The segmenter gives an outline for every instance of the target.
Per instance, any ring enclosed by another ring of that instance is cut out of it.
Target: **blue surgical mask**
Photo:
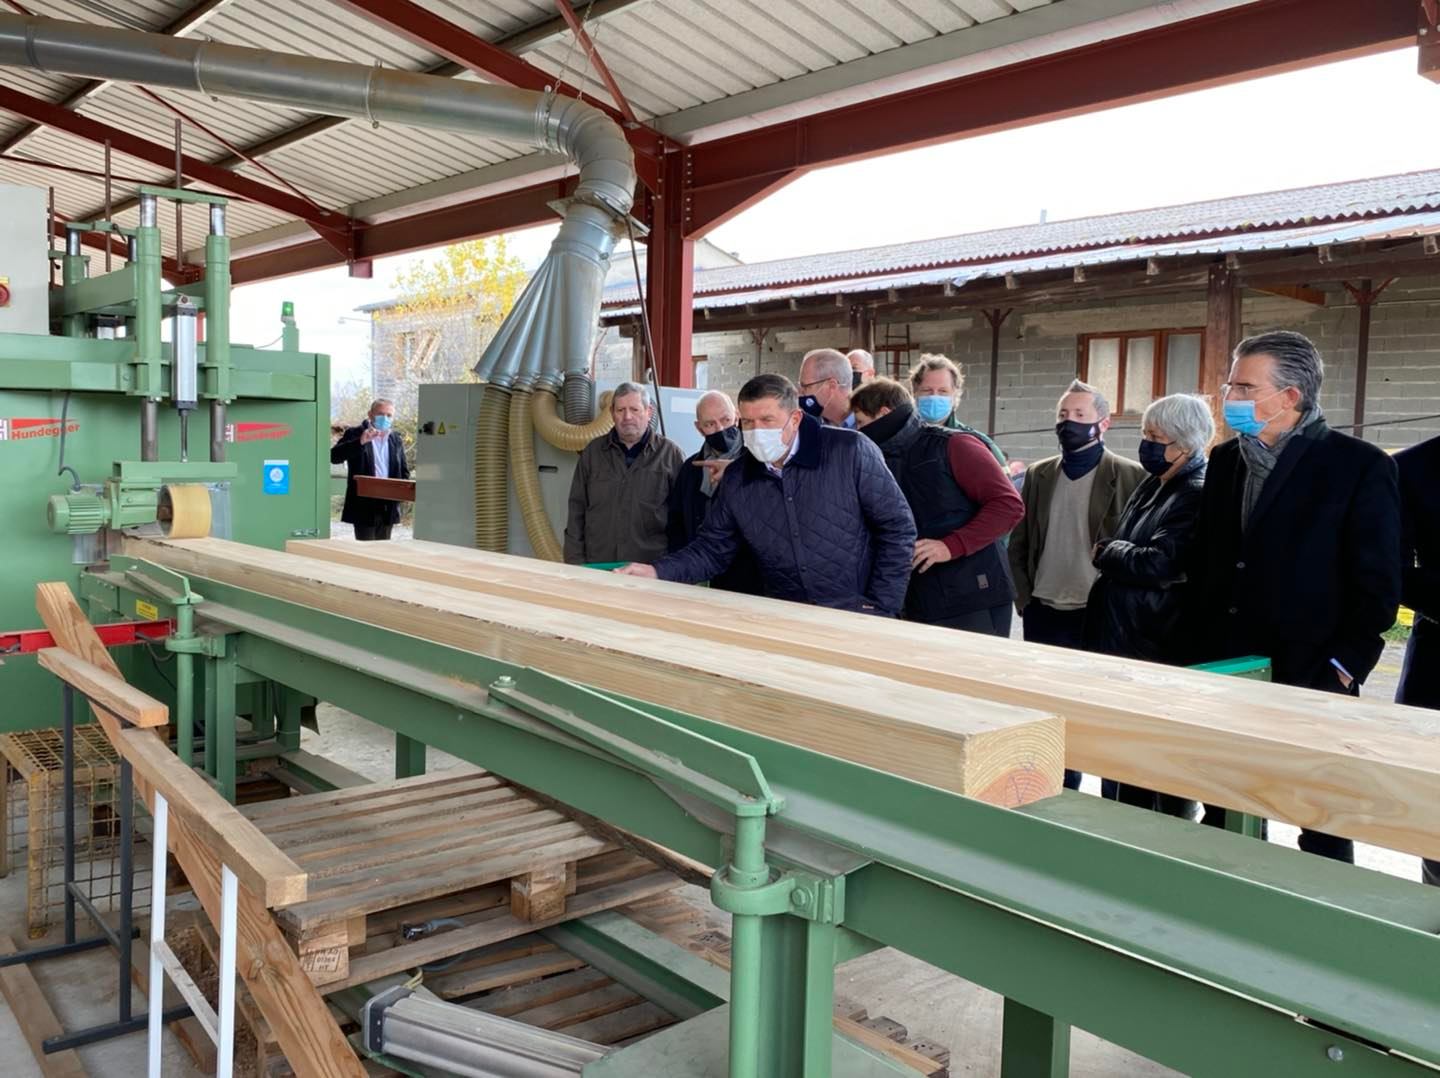
[[[1258,419],[1255,414],[1257,401],[1252,400],[1225,400],[1223,404],[1223,416],[1227,425],[1238,434],[1253,437],[1257,436],[1268,426],[1268,421]]]
[[[945,395],[926,395],[916,398],[916,409],[921,419],[925,422],[935,424],[943,423],[949,416],[952,410],[952,398]]]
[[[385,414],[372,416],[371,424],[375,429],[383,432],[391,429],[392,425],[392,417]]]

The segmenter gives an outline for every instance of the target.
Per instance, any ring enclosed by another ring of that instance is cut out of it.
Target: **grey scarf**
[[[1246,529],[1251,514],[1258,503],[1266,483],[1291,439],[1317,421],[1324,418],[1323,412],[1317,405],[1305,414],[1295,426],[1280,436],[1274,446],[1267,445],[1257,437],[1242,435],[1238,436],[1238,447],[1246,466],[1246,473],[1243,490],[1241,513],[1242,530]]]
[[[743,442],[736,446],[735,450],[727,453],[715,450],[708,443],[703,446],[702,455],[702,460],[715,460],[722,459],[735,460],[744,449]],[[707,498],[712,497],[716,486],[708,469],[703,469],[701,480],[701,492]]]

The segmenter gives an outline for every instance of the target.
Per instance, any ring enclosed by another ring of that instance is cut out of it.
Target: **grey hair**
[[[833,379],[842,387],[848,390],[852,380],[852,369],[845,354],[831,348],[809,350],[803,357],[801,367],[802,372],[806,363],[813,363],[812,377],[809,381],[821,381]]]
[[[1108,417],[1111,413],[1110,405],[1106,397],[1095,387],[1078,379],[1073,380],[1062,394],[1062,398],[1067,395],[1075,393],[1091,394],[1098,417],[1102,420]]]
[[[717,400],[721,401],[725,404],[728,414],[736,415],[736,405],[727,394],[719,390],[707,390],[696,401],[696,407],[697,417],[700,407],[708,401]]]
[[[1151,428],[1166,435],[1187,452],[1203,454],[1215,435],[1214,417],[1205,398],[1190,394],[1172,394],[1153,401],[1145,410],[1142,417],[1142,428]]]
[[[1254,355],[1269,355],[1274,361],[1273,383],[1278,390],[1294,387],[1300,391],[1299,412],[1304,413],[1316,408],[1324,374],[1323,361],[1315,344],[1302,334],[1292,331],[1278,330],[1251,336],[1241,341],[1234,350],[1233,359],[1237,360]]]
[[[372,403],[369,410],[369,414],[373,415],[378,407],[385,405],[389,405],[394,408],[394,402],[387,398],[376,398]]]
[[[634,382],[626,381],[616,386],[612,395],[612,407],[622,397],[632,395],[640,395],[643,407],[649,409],[652,403],[648,387]]]
[[[846,355],[847,362],[859,356],[863,370],[875,371],[875,361],[872,353],[864,349],[857,349],[850,350]]]

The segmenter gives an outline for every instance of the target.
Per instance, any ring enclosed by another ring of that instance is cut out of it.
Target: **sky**
[[[1440,167],[1440,85],[1417,76],[1415,49],[1403,50],[930,147],[809,173],[709,234],[709,241],[749,262],[944,236],[1035,222],[1044,211],[1050,221]],[[376,261],[373,280],[350,280],[342,267],[243,287],[235,291],[232,320],[237,340],[260,345],[279,335],[281,301],[295,300],[302,348],[331,354],[335,385],[368,380],[368,321],[353,308],[393,296],[396,272],[433,252],[420,253]],[[514,233],[510,250],[532,267],[542,259],[556,226]]]

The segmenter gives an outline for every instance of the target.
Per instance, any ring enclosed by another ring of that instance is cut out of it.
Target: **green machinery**
[[[584,1066],[586,1078],[629,1076],[780,1078],[897,1075],[894,1065],[831,1032],[835,965],[883,945],[897,948],[1004,995],[1003,1078],[1060,1078],[1067,1073],[1069,1028],[1078,1026],[1188,1074],[1264,1078],[1333,1075],[1416,1078],[1440,1066],[1440,898],[1421,885],[1080,794],[1067,794],[1017,810],[1004,810],[753,734],[198,576],[187,578],[142,561],[112,556],[107,569],[83,574],[79,592],[97,615],[126,616],[145,603],[200,634],[207,684],[269,683],[352,710],[395,731],[397,775],[423,771],[423,745],[436,746],[720,870],[711,889],[715,903],[733,915],[733,969],[729,976],[613,913],[554,928],[555,940],[688,1021]],[[222,747],[237,723],[222,694],[208,713]],[[209,758],[224,787],[235,758]]]
[[[149,527],[167,532],[180,509],[208,518],[211,534],[278,549],[289,538],[329,534],[329,357],[302,352],[289,305],[275,331],[282,341],[278,350],[231,343],[229,254],[224,199],[182,190],[141,187],[140,223],[130,230],[105,222],[67,224],[63,250],[50,250],[43,191],[6,187],[1,225],[0,282],[12,281],[0,306],[0,503],[5,509],[5,572],[0,575],[0,631],[29,629],[35,624],[33,587],[38,580],[64,580],[76,586],[83,566],[102,561],[117,530]],[[169,289],[163,279],[158,206],[164,200],[201,205],[209,222],[203,280]],[[54,681],[36,668],[33,658],[0,659],[0,732],[54,725],[60,701]],[[174,698],[172,664],[129,647],[116,652],[127,675],[162,699]],[[102,249],[83,245],[86,234],[98,234],[126,255],[111,272],[99,272]],[[54,261],[60,263],[61,287],[48,286]]]

